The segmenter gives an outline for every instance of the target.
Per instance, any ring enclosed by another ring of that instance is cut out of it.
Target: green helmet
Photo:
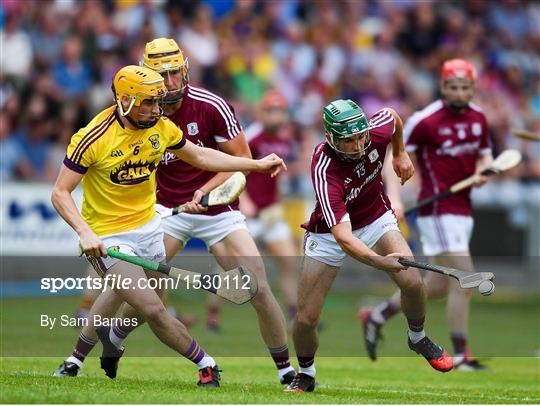
[[[344,100],[340,99],[332,102],[323,109],[323,121],[327,140],[329,144],[338,154],[342,158],[346,160],[356,160],[363,156],[364,153],[370,145],[371,141],[369,133],[369,126],[368,121],[364,112],[356,103],[351,100]],[[337,147],[339,139],[349,138],[359,134],[364,134],[365,140],[363,150],[352,153],[343,152]]]

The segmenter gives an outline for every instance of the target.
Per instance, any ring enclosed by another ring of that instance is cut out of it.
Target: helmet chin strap
[[[371,140],[370,138],[364,146],[362,151],[352,153],[344,152],[337,148],[333,143],[327,134],[326,136],[327,142],[330,146],[336,153],[340,159],[346,162],[356,162],[364,158],[366,154],[367,149],[371,146]],[[358,157],[352,157],[358,155]]]
[[[179,101],[184,97],[184,92],[183,92],[180,90],[178,90],[178,91],[176,94],[169,96],[170,92],[163,100],[163,104],[170,105],[175,104]]]
[[[336,153],[340,158],[341,159],[346,162],[356,162],[364,158],[365,156],[365,150],[360,152],[352,153],[348,153],[335,149]]]
[[[185,90],[187,86],[187,80],[185,77],[183,80],[182,87],[177,89],[174,93],[171,93],[171,91],[168,91],[167,94],[163,100],[163,104],[170,105],[176,104],[178,102],[184,97]],[[168,74],[170,79],[170,72],[167,72],[167,73]]]
[[[131,117],[129,115],[125,115],[126,120],[127,119],[130,124],[139,129],[146,129],[151,128],[157,124],[158,120],[163,114],[163,110],[160,106],[160,115],[153,120],[149,121],[145,121],[135,120]],[[150,116],[152,115],[148,115],[146,116]]]
[[[152,127],[157,124],[158,120],[149,121],[147,122],[137,121],[133,120],[129,115],[124,117],[130,122],[130,124],[139,129],[147,129]]]

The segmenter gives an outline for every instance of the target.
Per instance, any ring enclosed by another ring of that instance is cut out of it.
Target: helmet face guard
[[[345,137],[340,137],[336,135],[331,135],[326,132],[326,138],[329,144],[334,150],[339,157],[344,161],[353,162],[360,160],[365,154],[365,153],[371,144],[371,139],[370,135],[369,130],[365,130],[364,132],[358,133]],[[338,148],[339,143],[339,139],[355,137],[357,135],[361,135],[361,138],[365,138],[364,146],[362,150],[353,152],[347,152],[342,150]]]
[[[323,122],[326,134],[326,138],[328,143],[342,160],[352,162],[361,159],[371,144],[371,140],[368,121],[362,109],[355,103],[351,100],[337,100],[327,105],[323,110]],[[339,147],[339,140],[356,137],[357,135],[364,139],[364,145],[362,150],[353,152],[342,151]]]
[[[163,76],[181,74],[181,85],[176,89],[168,90],[168,94],[164,99],[164,104],[174,104],[183,98],[186,87],[189,81],[189,77],[188,73],[189,67],[188,60],[183,55],[176,42],[172,39],[163,38],[159,38],[146,44],[144,58],[140,65],[151,69],[159,73]]]
[[[120,114],[125,117],[131,124],[140,129],[146,129],[154,126],[163,114],[163,103],[165,95],[155,96],[139,93],[132,100],[129,107],[126,111],[123,111],[121,102],[118,103]],[[129,115],[133,106],[141,107],[144,104],[150,104],[150,110],[155,103],[157,103],[159,107],[159,112],[155,113],[151,110],[149,114],[142,113],[139,108],[136,119]]]
[[[188,73],[188,61],[186,57],[183,65],[177,70],[172,70],[163,72],[161,76],[170,75],[176,75],[179,71],[182,76],[182,81],[180,85],[177,89],[172,90],[168,90],[167,94],[164,99],[163,102],[168,105],[176,103],[183,98],[188,82],[189,78]]]

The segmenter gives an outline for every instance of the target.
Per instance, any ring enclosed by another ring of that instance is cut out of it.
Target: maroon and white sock
[[[219,307],[214,305],[210,305],[208,308],[207,317],[207,324],[210,325],[215,325],[215,326],[219,325],[219,315],[220,309]]]
[[[465,354],[466,350],[467,342],[467,338],[465,334],[461,333],[451,333],[451,339],[453,346],[455,355],[461,355]]]
[[[72,355],[65,361],[74,363],[81,368],[83,364],[86,357],[96,344],[98,340],[93,340],[89,338],[82,333],[81,333],[78,339]]]
[[[125,339],[138,325],[125,325],[120,321],[116,322],[109,332],[109,339],[119,350],[122,346],[122,344]]]
[[[375,323],[383,325],[385,322],[400,311],[399,307],[392,302],[388,300],[381,303],[372,309],[371,318]]]
[[[411,319],[407,318],[409,330],[408,331],[408,335],[410,339],[413,343],[416,343],[423,339],[426,335],[424,329],[425,317],[418,319]]]
[[[310,356],[298,356],[299,368],[299,372],[308,375],[314,378],[316,374],[316,370],[314,364],[314,359],[315,359],[314,355]]]
[[[269,348],[269,351],[278,370],[278,375],[280,379],[289,372],[294,370],[290,364],[288,346],[286,343],[284,346],[276,348]]]

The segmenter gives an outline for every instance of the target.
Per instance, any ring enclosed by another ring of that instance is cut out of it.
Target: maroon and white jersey
[[[382,179],[382,170],[388,145],[395,130],[395,123],[393,115],[387,109],[380,109],[369,121],[371,144],[361,160],[354,162],[348,162],[341,160],[332,148],[325,142],[320,143],[315,149],[312,161],[311,173],[316,195],[316,206],[308,222],[301,226],[307,230],[316,233],[329,233],[331,228],[343,221],[350,221],[353,230],[363,227],[373,222],[391,208],[390,202],[385,192]]]
[[[200,146],[214,149],[218,149],[219,143],[226,142],[235,138],[242,130],[232,107],[220,97],[206,90],[188,84],[180,109],[167,118],[172,121],[181,129],[186,139]],[[157,188],[157,202],[166,207],[174,207],[192,200],[195,191],[203,186],[207,181],[217,174],[216,173],[202,170],[194,167],[180,160],[174,155],[170,153],[166,153],[156,172]],[[211,215],[238,209],[238,200],[231,205],[210,207],[204,214]]]
[[[292,156],[292,145],[290,140],[278,134],[274,135],[268,134],[264,129],[261,123],[254,123],[246,129],[245,133],[249,144],[253,159],[260,159],[272,153],[276,154],[286,161]],[[253,172],[248,175],[247,179],[246,190],[250,198],[259,210],[269,206],[279,201],[279,186],[278,177],[271,177],[271,174]]]
[[[418,201],[427,198],[474,174],[477,160],[480,155],[491,154],[491,150],[486,119],[478,106],[472,104],[462,113],[454,112],[447,107],[442,100],[437,100],[426,107],[422,110],[415,113],[408,119],[404,127],[404,137],[407,151],[416,153],[421,172],[421,188]],[[472,213],[470,195],[470,189],[466,189],[423,208],[419,210],[419,216],[449,214],[465,215],[470,216]]]

